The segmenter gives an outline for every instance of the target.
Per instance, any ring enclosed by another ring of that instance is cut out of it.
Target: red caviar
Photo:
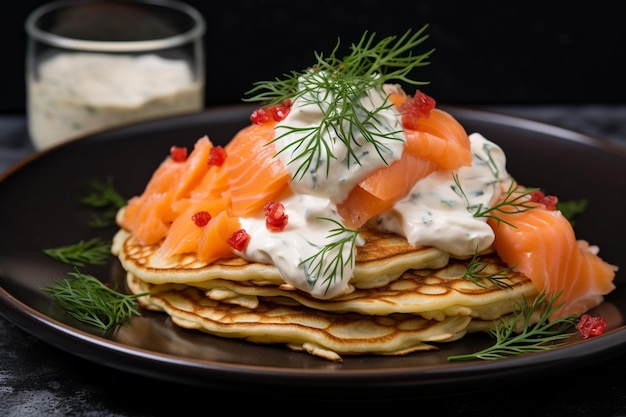
[[[592,316],[588,314],[583,314],[580,319],[576,326],[580,333],[582,338],[585,339],[592,337],[598,336],[603,334],[607,325],[607,321],[606,318],[599,316]]]
[[[173,146],[170,149],[170,155],[172,159],[176,162],[184,162],[187,158],[187,148],[183,147]]]
[[[537,190],[530,193],[531,201],[539,203],[545,205],[547,210],[556,210],[556,205],[559,199],[555,196],[550,195],[546,195],[541,191]]]
[[[285,209],[283,204],[279,202],[269,201],[264,205],[264,213],[266,217],[266,226],[268,230],[276,232],[284,230],[288,222],[288,215],[285,214]]]
[[[227,241],[228,245],[239,252],[243,252],[248,243],[250,239],[250,235],[243,229],[239,229],[230,236]]]
[[[402,124],[404,128],[412,130],[418,130],[418,120],[421,118],[425,118],[429,117],[430,113],[435,107],[436,103],[433,98],[418,90],[417,89],[413,97],[408,99],[401,104],[399,109],[402,115]]]
[[[208,160],[208,166],[221,166],[224,162],[226,158],[226,153],[225,149],[221,146],[215,146],[211,148]]]
[[[254,110],[249,119],[254,123],[260,125],[265,123],[271,120],[271,119],[278,122],[284,119],[289,114],[292,104],[291,100],[287,99],[281,103],[270,107],[265,108],[261,108]]]
[[[194,213],[191,218],[194,223],[199,227],[202,227],[206,226],[211,219],[212,217],[209,212],[204,211],[200,211],[195,213]]]

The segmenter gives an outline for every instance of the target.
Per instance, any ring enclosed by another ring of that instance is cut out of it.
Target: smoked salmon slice
[[[276,155],[275,146],[270,142],[275,138],[274,129],[276,121],[269,121],[262,124],[253,124],[238,132],[226,147],[227,157],[226,162],[233,215],[244,217],[260,212],[267,201],[278,199],[285,191],[289,190],[290,174]]]
[[[188,158],[181,162],[177,162],[169,155],[157,169],[149,181],[143,193],[130,199],[119,221],[121,227],[131,231],[137,240],[144,245],[156,244],[165,237],[171,224],[189,204],[180,204],[190,197],[193,190],[200,184],[211,167],[207,163],[209,154],[213,145],[206,135],[196,141],[193,149]]]
[[[222,212],[227,212],[229,203],[226,198],[206,198],[190,204],[173,222],[164,240],[159,249],[159,255],[165,258],[176,254],[187,253],[200,253],[201,245],[201,240],[206,232],[204,228],[212,228],[217,226],[215,218],[221,221],[217,215]],[[212,217],[208,224],[203,227],[197,225],[193,219],[193,215],[200,212],[206,212]],[[226,240],[231,235],[227,235],[224,239]],[[203,249],[203,252],[207,253],[207,249]]]
[[[400,160],[394,162],[369,174],[351,191],[346,199],[336,207],[348,228],[359,228],[369,219],[393,207],[395,203],[406,196],[417,182],[438,169],[453,170],[471,164],[472,158],[469,138],[464,128],[455,118],[445,111],[433,108],[428,116],[419,118],[417,124],[420,130],[403,129],[407,144]]]
[[[214,144],[206,136],[198,140],[188,158],[182,162],[175,162],[168,157],[155,172],[142,195],[131,199],[119,224],[133,233],[140,243],[147,245],[156,243],[165,238],[173,227],[172,236],[167,238],[162,253],[172,255],[193,247],[191,241],[199,238],[199,232],[189,225],[187,220],[176,221],[181,217],[188,219],[191,211],[200,211],[204,200],[217,200],[229,216],[246,217],[260,212],[267,201],[278,200],[290,191],[290,174],[276,154],[274,144],[276,121],[270,120],[260,124],[254,123],[238,132],[225,147],[226,159],[220,167],[206,164]],[[400,159],[367,175],[337,207],[348,228],[358,228],[371,218],[390,208],[410,191],[416,182],[438,169],[453,169],[472,163],[469,139],[464,129],[454,117],[439,109],[433,108],[427,117],[420,118],[417,130],[405,129],[407,147]],[[181,242],[173,243],[180,237]],[[210,215],[216,216],[214,209]]]
[[[616,288],[613,282],[617,267],[602,260],[598,255],[598,248],[591,246],[584,240],[577,240],[571,222],[558,210],[552,210],[537,202],[535,207],[525,211],[505,210],[494,214],[495,218],[489,218],[488,223],[494,229],[495,237],[493,247],[502,260],[530,278],[539,291],[544,291],[547,297],[560,295],[555,305],[563,301],[562,306],[550,318],[562,317],[572,314],[579,315],[601,303],[604,296]]]

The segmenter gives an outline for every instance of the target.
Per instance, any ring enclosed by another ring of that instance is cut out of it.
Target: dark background
[[[187,0],[204,15],[208,26],[205,41],[207,68],[207,106],[238,103],[255,81],[273,79],[291,70],[301,70],[315,63],[313,51],[330,52],[340,37],[343,46],[358,41],[365,29],[381,36],[400,35],[410,28],[418,29],[427,23],[429,38],[422,52],[435,47],[430,65],[415,72],[413,78],[431,83],[421,88],[441,103],[469,105],[512,104],[533,104],[626,103],[626,85],[623,53],[626,40],[626,13],[620,1],[575,2],[571,1],[445,1],[435,0],[409,1],[409,6],[384,0],[336,1],[329,0],[313,1]],[[26,36],[23,25],[28,13],[45,2],[40,0],[2,1],[1,10],[0,38],[4,47],[0,83],[0,113],[23,113],[25,108],[24,64]]]

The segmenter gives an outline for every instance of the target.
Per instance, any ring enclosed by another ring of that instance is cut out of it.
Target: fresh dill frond
[[[97,179],[88,181],[84,192],[79,198],[80,203],[96,208],[100,208],[113,207],[117,209],[121,208],[126,205],[126,201],[115,188],[112,177],[108,176],[105,182]]]
[[[385,163],[386,146],[383,140],[400,140],[401,128],[390,126],[380,114],[394,105],[386,100],[376,103],[369,102],[371,109],[363,102],[371,90],[377,91],[381,97],[386,97],[383,86],[393,81],[417,85],[428,83],[409,79],[409,73],[415,68],[429,64],[427,60],[434,49],[422,54],[414,54],[413,50],[428,38],[424,33],[427,26],[414,33],[410,29],[400,37],[390,36],[376,42],[376,34],[364,33],[358,43],[351,45],[351,53],[342,58],[337,57],[340,44],[339,40],[328,57],[316,52],[317,62],[311,67],[299,72],[293,71],[282,79],[277,78],[273,81],[258,81],[247,94],[252,96],[243,101],[262,102],[269,106],[301,98],[304,105],[319,109],[324,116],[318,125],[304,128],[280,125],[281,132],[272,142],[280,140],[294,133],[300,138],[280,149],[279,153],[289,149],[293,152],[289,164],[299,164],[293,178],[301,178],[308,172],[324,167],[328,176],[331,161],[337,159],[324,136],[328,135],[345,146],[347,154],[343,163],[349,167],[353,164],[360,164],[359,145],[355,135],[360,134],[365,141],[371,143],[378,154]]]
[[[532,209],[536,207],[528,196],[539,189],[533,188],[520,187],[514,179],[509,185],[503,197],[499,202],[492,206],[484,206],[482,203],[474,204],[470,202],[469,198],[464,191],[461,184],[457,173],[453,173],[453,178],[455,185],[451,187],[455,193],[465,200],[467,210],[475,217],[480,217],[489,218],[506,224],[512,227],[516,227],[514,225],[497,216],[498,212],[510,214],[523,212]]]
[[[115,188],[112,177],[107,177],[106,181],[95,179],[87,182],[84,189],[79,197],[79,202],[84,205],[101,210],[103,211],[96,214],[88,224],[91,228],[105,228],[115,224],[115,217],[118,210],[126,205],[127,201]]]
[[[588,206],[588,200],[583,198],[578,200],[558,201],[556,205],[557,209],[568,219],[574,227],[576,218],[586,210]]]
[[[129,295],[123,294],[108,287],[92,275],[81,274],[76,267],[74,272],[67,273],[71,277],[60,280],[56,280],[54,285],[47,286],[42,289],[51,295],[55,301],[73,317],[80,321],[94,326],[105,331],[125,322],[134,315],[141,315],[136,308],[136,299],[149,293],[144,293]]]
[[[44,253],[54,259],[69,265],[81,266],[90,265],[102,265],[106,263],[111,253],[111,242],[104,240],[98,237],[85,241],[82,240],[75,244],[55,248],[43,249]]]
[[[409,73],[416,68],[430,64],[427,60],[434,51],[434,48],[422,54],[413,55],[413,49],[424,42],[429,37],[425,33],[429,25],[425,25],[415,33],[409,29],[401,37],[389,36],[375,43],[376,34],[365,31],[358,43],[350,45],[351,53],[343,58],[337,58],[341,42],[339,38],[334,48],[327,58],[322,53],[314,52],[317,61],[313,66],[300,71],[293,71],[271,81],[256,81],[252,89],[245,93],[252,96],[243,100],[249,102],[261,102],[268,106],[281,103],[288,99],[293,100],[307,92],[298,88],[302,77],[315,79],[314,75],[321,72],[328,73],[327,77],[317,79],[308,88],[313,88],[320,83],[324,91],[332,92],[334,97],[320,97],[318,101],[321,105],[329,98],[337,101],[342,99],[342,94],[333,94],[337,92],[358,97],[362,96],[366,91],[392,81],[403,82],[414,85],[422,85],[428,83],[409,78]]]
[[[470,280],[476,285],[482,288],[485,288],[485,284],[480,281],[486,280],[496,287],[502,289],[511,288],[511,285],[503,280],[508,279],[508,275],[514,268],[514,266],[505,267],[494,272],[487,271],[492,267],[490,263],[481,262],[479,255],[475,252],[467,267],[466,271],[462,278]]]
[[[530,307],[525,297],[523,303],[517,303],[518,309],[511,319],[500,319],[494,322],[494,326],[490,331],[490,335],[496,340],[493,345],[483,350],[473,353],[447,357],[449,361],[479,360],[496,360],[511,356],[548,350],[562,346],[567,342],[563,341],[575,334],[575,326],[577,321],[577,316],[572,314],[549,321],[549,317],[562,306],[564,302],[556,303],[559,295],[546,299],[546,293],[541,293],[535,299]],[[516,330],[521,326],[521,331]],[[534,317],[538,317],[535,322]],[[570,331],[573,327],[574,331]]]
[[[354,230],[346,228],[339,222],[333,219],[327,218],[319,218],[322,220],[326,220],[336,224],[336,228],[331,229],[329,235],[325,236],[329,243],[321,247],[318,252],[300,262],[300,266],[302,266],[308,283],[312,288],[321,278],[326,286],[327,291],[336,279],[340,279],[343,275],[344,268],[350,265],[354,265],[354,250],[358,236],[358,230]],[[348,258],[344,257],[343,250],[346,246],[350,247]],[[328,263],[326,261],[328,257],[332,257]]]

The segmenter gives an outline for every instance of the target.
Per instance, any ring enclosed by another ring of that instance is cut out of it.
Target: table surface
[[[207,414],[215,412],[219,400],[232,397],[226,393],[151,379],[100,365],[77,357],[52,346],[20,329],[0,314],[0,416],[149,416],[182,415],[188,411],[205,409]],[[414,414],[424,410],[425,402],[431,410],[435,401],[440,415],[453,416],[459,415],[562,416],[582,415],[597,416],[626,416],[626,346],[624,354],[558,374],[551,378],[517,383],[513,381],[497,390],[432,399],[404,399],[366,398],[350,403],[351,412],[393,410],[396,406],[415,407]],[[626,146],[626,105],[589,105],[492,106],[480,108],[557,125]],[[25,117],[19,114],[0,116],[0,173],[33,152],[28,136]],[[317,414],[332,410],[337,403],[323,400],[303,402],[299,399],[289,399],[277,392],[272,397],[245,395],[245,401],[227,402],[240,412],[265,410]]]

